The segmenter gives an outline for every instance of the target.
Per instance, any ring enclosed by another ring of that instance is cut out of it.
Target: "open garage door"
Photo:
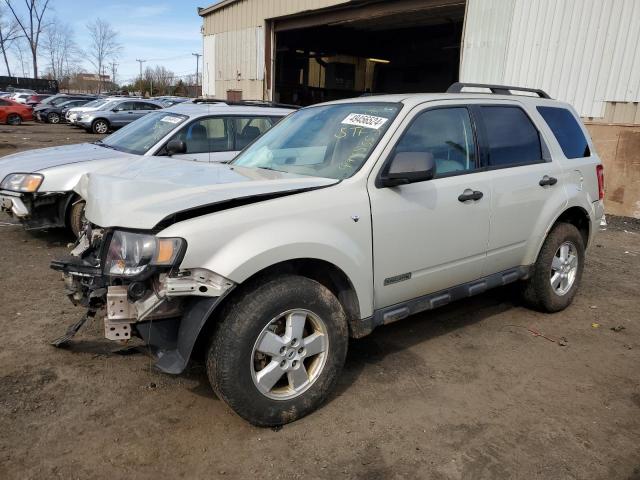
[[[301,105],[368,94],[422,92],[441,92],[458,79],[461,41],[466,2],[459,0],[421,1],[409,0],[387,1],[354,2],[344,6],[273,20],[271,26],[275,33],[274,64],[275,68],[273,82],[274,100]]]

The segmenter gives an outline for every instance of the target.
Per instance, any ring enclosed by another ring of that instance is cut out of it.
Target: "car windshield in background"
[[[107,137],[98,144],[121,151],[134,154],[143,155],[161,139],[179,125],[185,121],[188,117],[173,113],[164,112],[160,113],[150,113],[126,126]]]
[[[96,99],[85,104],[83,107],[87,107],[96,108],[101,106],[107,103],[109,103],[113,100],[101,99]]]
[[[238,166],[261,168],[298,174],[338,179],[348,178],[356,172],[364,163],[401,108],[401,104],[393,103],[362,103],[358,102],[312,107],[297,111],[286,118],[260,138],[243,152],[231,163]]]

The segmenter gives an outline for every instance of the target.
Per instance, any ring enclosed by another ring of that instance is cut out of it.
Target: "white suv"
[[[316,409],[332,390],[345,360],[349,337],[362,337],[377,327],[509,283],[520,281],[526,303],[545,312],[559,311],[571,303],[581,279],[587,246],[591,243],[603,213],[602,165],[572,106],[550,99],[543,91],[484,85],[494,94],[464,93],[466,85],[454,84],[447,94],[385,95],[332,102],[305,108],[293,113],[242,152],[232,163],[201,166],[197,175],[166,168],[122,173],[116,176],[86,175],[76,189],[87,200],[88,226],[72,256],[53,262],[52,267],[65,273],[69,298],[89,308],[88,318],[105,307],[105,335],[117,341],[139,335],[155,352],[158,368],[172,374],[182,373],[197,346],[203,346],[212,389],[237,413],[254,424],[266,426],[290,422]],[[68,332],[64,342],[81,326],[81,321]]]

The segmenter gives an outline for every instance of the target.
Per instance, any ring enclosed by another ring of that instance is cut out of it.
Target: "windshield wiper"
[[[257,168],[266,170],[278,172],[283,173],[289,173],[284,171],[275,169],[270,167],[259,167],[261,166],[257,167]]]
[[[118,149],[113,146],[106,144],[102,141],[101,140],[97,140],[97,141],[91,143],[102,147],[111,149],[118,150]]]

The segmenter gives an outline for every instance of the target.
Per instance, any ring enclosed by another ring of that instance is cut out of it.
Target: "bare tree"
[[[15,8],[16,0],[4,0],[14,17],[27,42],[31,52],[33,65],[33,77],[38,79],[38,49],[40,40],[40,36],[44,28],[43,19],[50,0],[24,0],[28,13],[26,21],[19,15]]]
[[[93,22],[86,25],[90,35],[89,49],[87,52],[89,60],[96,69],[99,77],[99,94],[102,89],[102,77],[106,63],[107,58],[115,59],[122,48],[118,40],[118,32],[112,28],[107,21],[98,18]]]
[[[80,50],[75,42],[73,32],[67,24],[56,19],[46,28],[42,41],[42,48],[46,53],[48,61],[48,72],[52,78],[60,80],[69,76],[71,70],[79,64]]]
[[[12,76],[7,53],[15,40],[19,38],[20,34],[19,31],[19,27],[15,19],[9,19],[4,10],[0,8],[0,50],[2,53],[8,76]]]

